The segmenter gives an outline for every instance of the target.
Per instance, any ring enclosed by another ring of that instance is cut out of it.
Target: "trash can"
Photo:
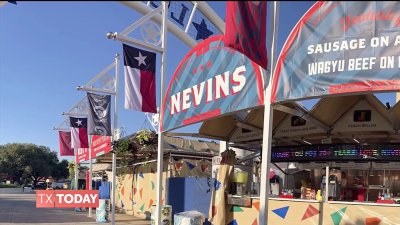
[[[174,215],[174,225],[203,225],[203,224],[205,221],[205,215],[200,212],[193,210],[195,211],[189,211],[178,213]]]
[[[108,205],[109,201],[108,199],[99,199],[99,205],[96,209],[96,222],[105,223],[109,221],[109,209]]]
[[[165,225],[172,225],[172,206],[170,205],[163,205],[162,207],[161,216],[162,224]],[[156,217],[155,213],[156,209],[156,205],[152,205],[150,210],[151,212],[151,225],[157,225]]]

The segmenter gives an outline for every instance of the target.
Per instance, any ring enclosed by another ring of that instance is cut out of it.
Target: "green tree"
[[[56,164],[52,170],[51,175],[56,180],[64,178],[68,178],[69,174],[68,166],[69,162],[65,159],[60,162]]]
[[[16,181],[20,183],[25,183],[24,180],[30,180],[35,186],[40,179],[52,176],[57,179],[58,178],[68,177],[68,162],[65,160],[59,163],[56,152],[52,151],[47,146],[38,146],[34,144],[29,144],[13,143],[0,146],[0,171],[9,175]]]

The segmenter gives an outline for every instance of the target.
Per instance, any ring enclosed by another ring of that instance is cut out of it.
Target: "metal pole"
[[[159,124],[158,129],[158,146],[157,169],[157,198],[156,217],[157,225],[162,225],[161,216],[162,204],[162,187],[163,165],[163,149],[164,151],[163,144],[163,133]],[[162,16],[162,48],[163,50],[161,62],[161,73],[160,98],[159,123],[161,123],[162,118],[161,116],[164,105],[163,99],[164,97],[164,77],[165,79],[167,53],[166,49],[167,43],[167,28],[166,24],[167,18],[167,1],[162,2],[163,7]]]
[[[93,136],[89,135],[88,142],[89,142],[88,144],[89,150],[88,148],[89,156],[89,182],[88,180],[89,184],[89,190],[92,190],[92,165],[91,150],[92,150],[91,147],[91,141],[92,137]],[[88,213],[88,217],[92,217],[92,207],[89,207]]]
[[[115,80],[115,91],[114,118],[114,135],[113,135],[115,139],[114,141],[118,139],[120,134],[116,134],[118,127],[118,90],[119,70],[119,54],[117,53],[115,57],[116,64],[115,65],[115,71],[116,75]],[[115,191],[116,185],[116,155],[113,150],[112,159],[112,191],[111,195],[112,205],[112,225],[115,225],[115,199],[116,189]]]
[[[79,174],[78,166],[77,157],[75,157],[75,166],[74,168],[75,174],[74,178],[75,176],[75,180],[74,182],[75,186],[75,190],[78,190],[78,172]],[[75,156],[77,156],[77,152],[78,150],[76,147],[75,149]]]
[[[261,171],[260,201],[260,212],[259,217],[260,225],[266,225],[268,221],[268,205],[270,190],[269,174],[271,159],[272,130],[273,112],[273,106],[271,103],[272,82],[273,78],[273,73],[275,66],[276,61],[275,56],[277,38],[278,22],[278,11],[279,3],[275,0],[271,8],[272,14],[271,13],[272,23],[270,29],[271,40],[270,57],[271,66],[269,82],[265,92],[264,105],[264,113],[263,136],[262,152]]]
[[[328,201],[329,195],[328,191],[329,191],[328,185],[329,187],[329,165],[328,163],[326,167],[325,178],[325,191],[324,202],[327,203]]]

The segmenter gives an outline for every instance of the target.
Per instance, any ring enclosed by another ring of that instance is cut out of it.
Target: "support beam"
[[[196,41],[184,32],[184,31],[171,21],[167,20],[166,23],[168,30],[174,34],[175,35],[188,46],[192,49],[196,44],[197,46],[197,41]],[[143,14],[146,14],[153,10],[149,7],[144,3],[139,1],[118,1],[122,4],[139,12]],[[158,14],[151,19],[159,24],[163,23],[162,22],[162,15]]]

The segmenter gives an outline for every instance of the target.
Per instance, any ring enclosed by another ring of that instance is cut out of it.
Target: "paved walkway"
[[[3,225],[7,224],[14,225],[32,224],[37,225],[48,225],[52,224],[73,225],[78,225],[101,224],[95,222],[95,210],[92,210],[92,217],[88,217],[88,212],[75,212],[74,209],[63,209],[41,208],[36,208],[36,204],[35,193],[27,193],[26,190],[23,194],[21,188],[20,191],[14,190],[9,191],[5,190],[0,190],[0,224]],[[124,214],[116,214],[116,225],[149,225],[151,221]]]

